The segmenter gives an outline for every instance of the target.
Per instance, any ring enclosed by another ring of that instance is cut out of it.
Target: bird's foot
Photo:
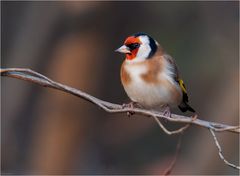
[[[193,122],[194,121],[197,119],[198,115],[197,114],[193,114],[195,115],[191,116]]]
[[[125,103],[123,104],[122,105],[123,110],[124,108],[128,108],[133,109],[134,107],[135,102],[131,102],[126,104]]]
[[[138,104],[135,102],[131,102],[126,104],[124,103],[122,106],[123,110],[125,108],[133,109],[135,104],[136,105]],[[132,114],[133,116],[135,112],[131,111],[128,111],[127,114],[128,117],[132,116]]]
[[[168,105],[164,108],[163,115],[168,117],[171,118],[171,114],[170,107]]]

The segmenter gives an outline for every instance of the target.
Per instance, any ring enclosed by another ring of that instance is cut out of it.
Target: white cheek
[[[151,51],[151,49],[149,45],[148,44],[146,45],[142,45],[140,46],[136,57],[138,58],[142,58],[146,59],[149,55]]]

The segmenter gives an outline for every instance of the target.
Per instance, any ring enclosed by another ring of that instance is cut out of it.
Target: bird
[[[142,32],[139,32],[132,35],[128,36],[125,40],[123,45],[119,48],[114,51],[125,54],[125,58],[121,66],[120,76],[123,87],[128,96],[131,100],[130,107],[133,107],[135,103],[147,109],[158,110],[163,110],[164,115],[171,117],[171,107],[177,107],[183,112],[189,111],[194,112],[196,111],[189,105],[189,101],[187,93],[186,87],[181,76],[175,60],[168,54],[165,51],[161,45],[155,40],[147,34]]]

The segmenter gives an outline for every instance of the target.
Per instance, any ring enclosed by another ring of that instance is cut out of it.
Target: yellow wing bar
[[[179,81],[179,84],[183,92],[187,94],[186,88],[182,79],[177,80]]]

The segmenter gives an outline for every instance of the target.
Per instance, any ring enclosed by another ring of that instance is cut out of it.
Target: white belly
[[[172,87],[178,92],[179,97],[177,97],[178,100],[176,101],[176,94],[173,94],[173,89],[170,89],[169,86],[166,86],[166,84],[154,84],[147,82],[144,81],[141,76],[143,74],[147,71],[144,67],[137,67],[135,68],[131,67],[131,72],[127,72],[129,73],[131,78],[131,82],[128,84],[123,86],[127,94],[132,101],[137,102],[144,106],[144,107],[151,108],[159,108],[164,105],[169,104],[167,105],[174,106],[180,104],[182,93],[180,88],[177,84],[175,85],[172,84],[176,84],[172,81],[168,79],[171,79],[165,76],[167,75],[163,75],[160,77],[164,77],[168,78],[164,81],[168,83],[168,85],[173,85]]]
[[[137,102],[146,107],[153,107],[151,108],[158,107],[168,104],[169,105],[175,105],[179,102],[176,102],[172,96],[173,96],[172,93],[167,87],[159,85],[156,86],[156,85],[147,84],[143,82],[141,83],[137,82],[137,83],[133,81],[128,86],[124,86],[124,88],[126,92],[132,101]]]

